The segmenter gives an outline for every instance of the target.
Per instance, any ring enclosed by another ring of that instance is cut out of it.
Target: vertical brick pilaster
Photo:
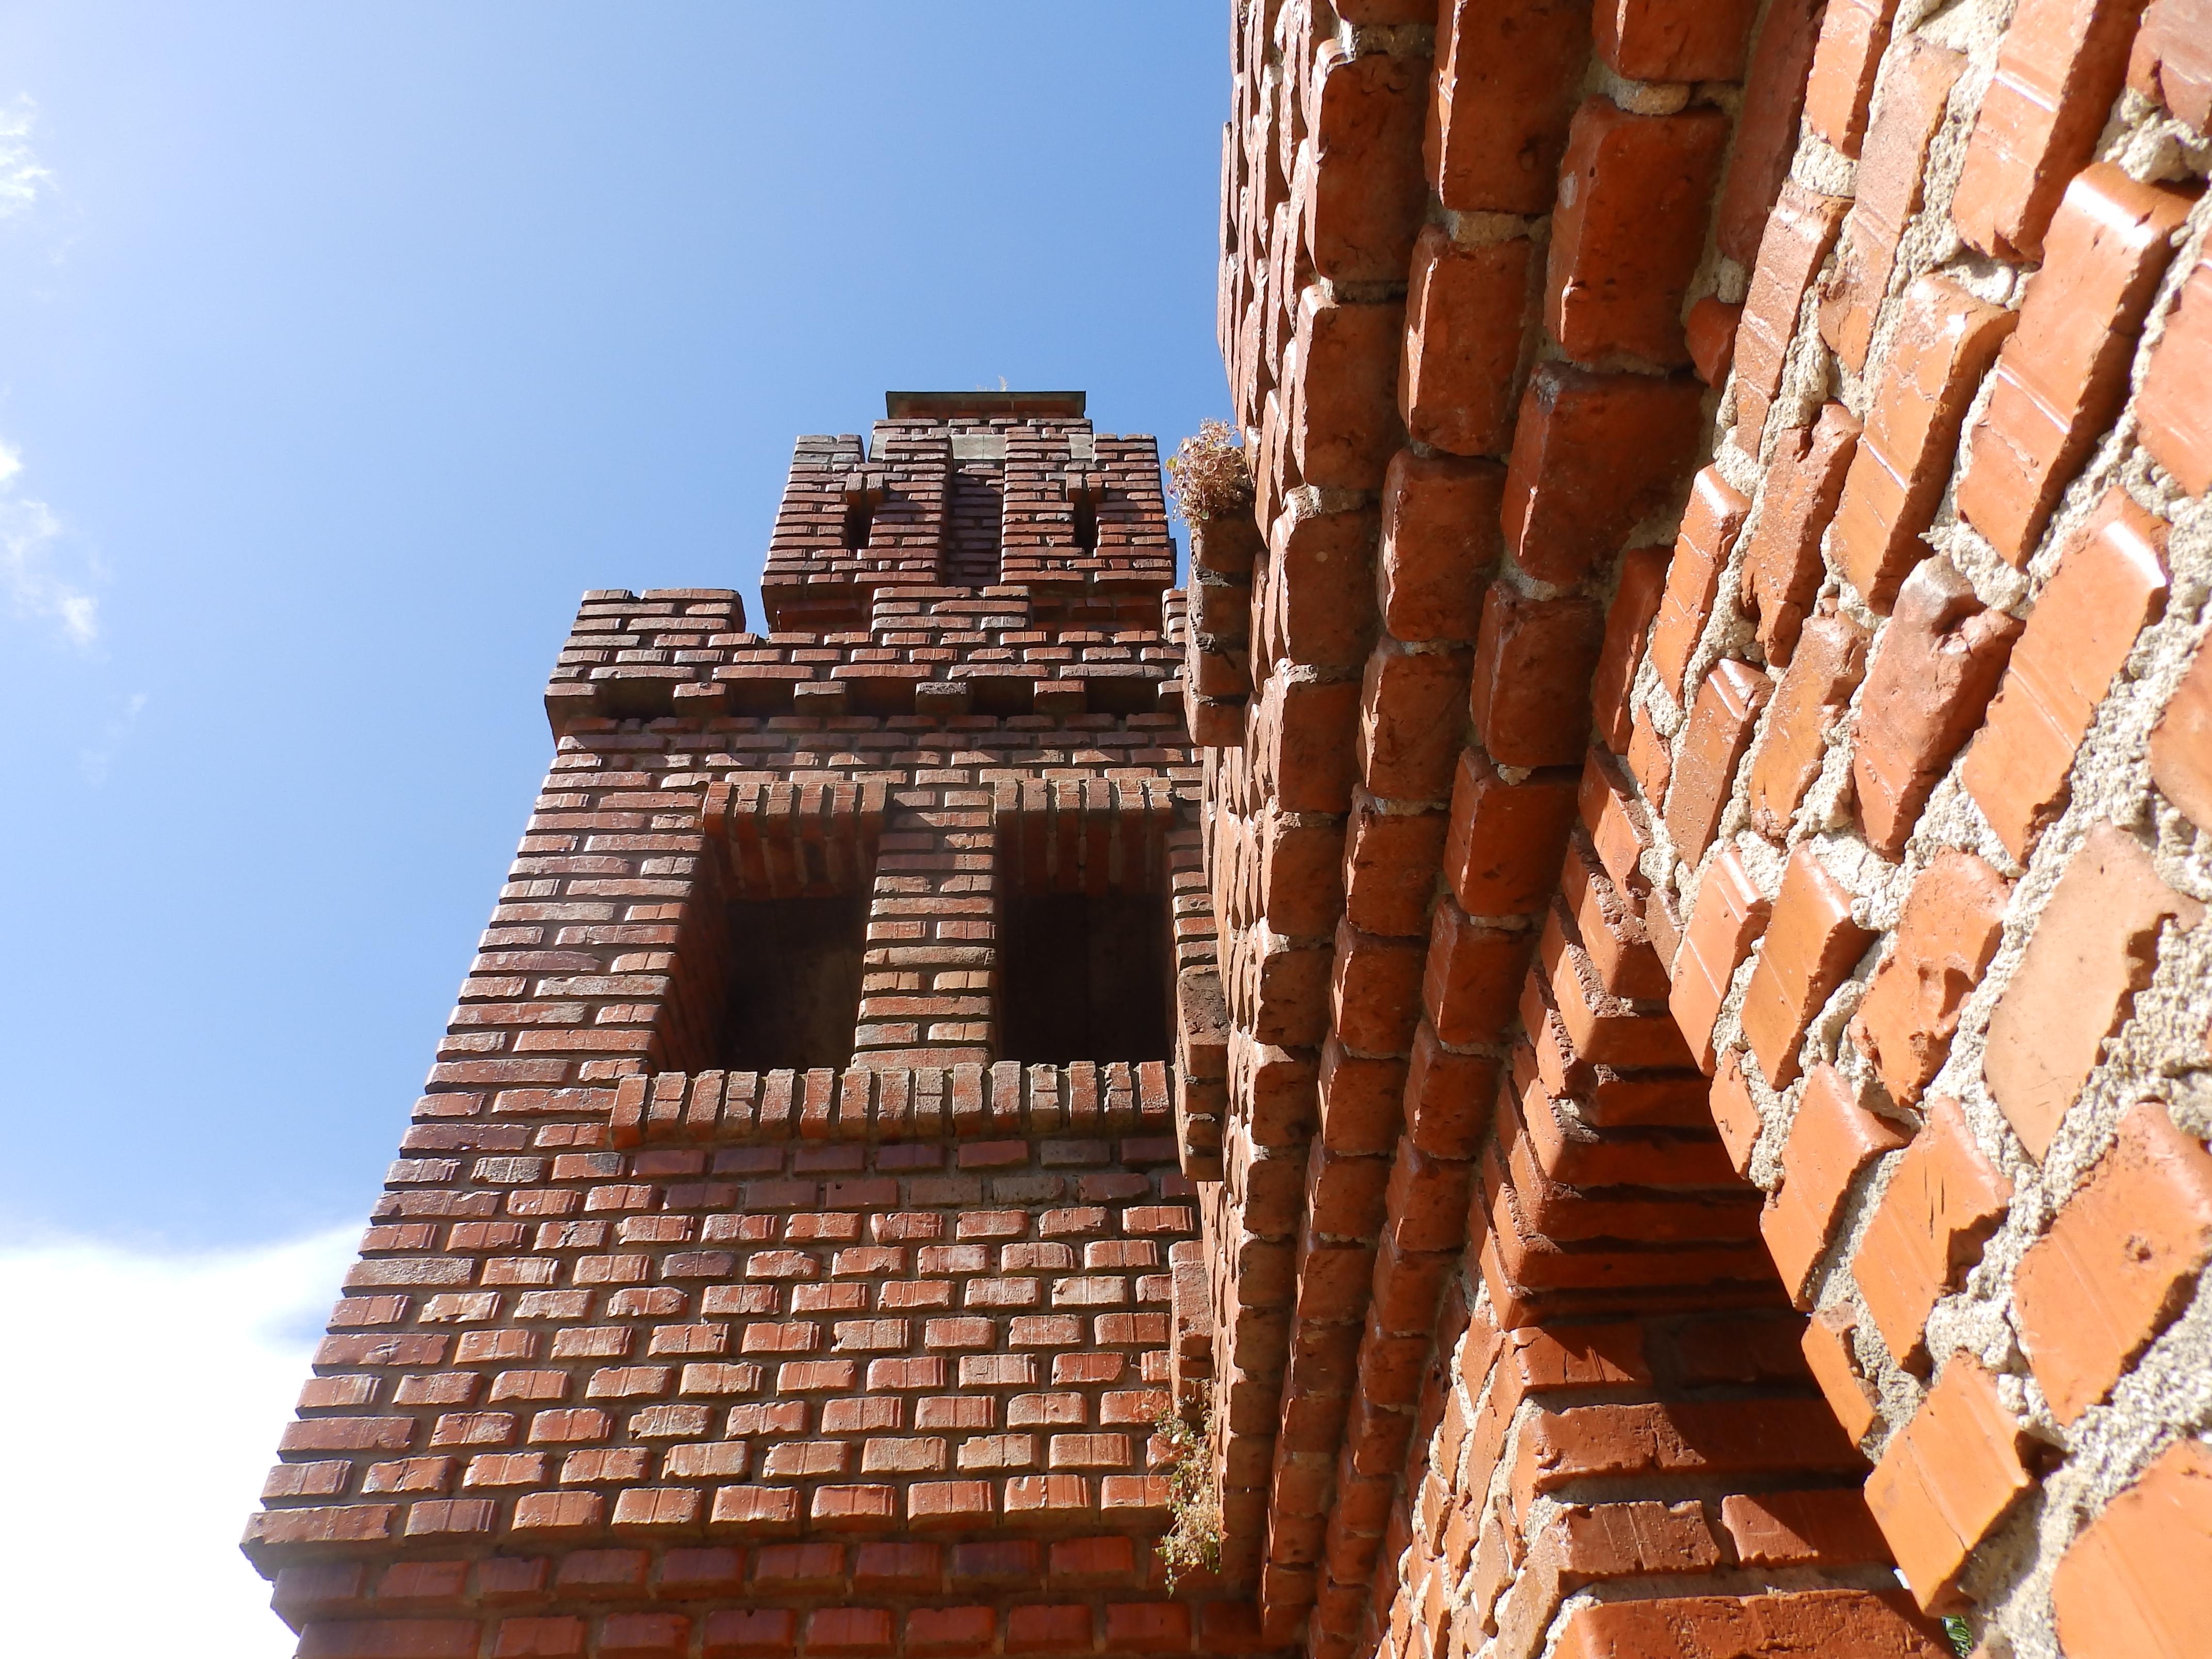
[[[988,797],[980,792],[950,789],[902,793],[880,845],[870,903],[862,1000],[854,1037],[854,1066],[865,1067],[935,1066],[990,1062],[994,1049],[997,954],[996,830]]]

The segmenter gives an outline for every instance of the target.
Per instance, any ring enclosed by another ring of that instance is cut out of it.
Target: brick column
[[[870,907],[863,993],[855,1036],[854,1065],[873,1068],[989,1063],[994,1046],[994,981],[996,969],[995,830],[988,793],[949,790],[902,798],[931,802],[896,815],[881,842]]]

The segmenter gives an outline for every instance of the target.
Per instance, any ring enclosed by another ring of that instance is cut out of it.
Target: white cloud
[[[119,712],[104,724],[98,742],[79,750],[79,772],[88,783],[95,787],[104,785],[109,776],[115,754],[149,701],[146,693],[135,693],[125,700]]]
[[[46,501],[19,495],[15,484],[23,465],[19,452],[0,441],[0,581],[16,615],[54,621],[70,642],[82,648],[92,645],[99,632],[98,600],[82,582],[60,572],[59,546],[63,535],[62,521]]]
[[[9,1584],[9,1651],[89,1659],[287,1659],[295,1638],[267,1608],[268,1589],[236,1547],[309,1362],[313,1338],[359,1237],[351,1229],[221,1254],[153,1253],[83,1239],[0,1243],[0,1305],[8,1308],[11,1355],[0,1367],[0,1422],[10,1425],[6,1504],[0,1508],[0,1583]]]
[[[30,143],[37,107],[27,97],[18,97],[12,108],[0,112],[0,221],[28,210],[42,193],[51,189],[53,181],[51,171],[40,163]]]

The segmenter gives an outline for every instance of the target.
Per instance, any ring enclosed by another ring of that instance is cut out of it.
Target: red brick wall
[[[2203,1268],[2212,1243],[2206,1048],[2211,671],[2197,665],[2210,566],[2212,265],[2201,265],[2209,12],[2194,0],[1978,7],[1249,0],[1231,8],[1232,115],[1224,134],[1220,341],[1257,488],[1253,527],[1209,525],[1195,540],[1186,695],[1204,759],[1207,872],[1220,933],[1222,1089],[1196,1135],[1220,1144],[1221,1183],[1200,1185],[1232,1549],[1272,1633],[1322,1654],[1942,1652],[1925,1612],[1963,1613],[1993,1654],[2189,1652],[2191,1574],[2132,1569],[2159,1519],[2176,1539],[2212,1536]]]

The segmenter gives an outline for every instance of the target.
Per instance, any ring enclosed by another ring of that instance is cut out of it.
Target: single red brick
[[[808,1653],[851,1656],[854,1659],[890,1653],[894,1644],[894,1616],[889,1609],[842,1606],[817,1607],[807,1615],[804,1645]]]
[[[1694,458],[1700,434],[1700,386],[1693,378],[1599,373],[1567,364],[1541,363],[1532,371],[1517,416],[1500,515],[1507,545],[1525,571],[1541,581],[1572,585],[1614,553],[1638,523],[1668,501]]]
[[[2028,1438],[1999,1400],[1995,1378],[1971,1355],[1953,1355],[1911,1420],[1891,1438],[1866,1486],[1866,1498],[1894,1553],[1900,1571],[1924,1610],[1953,1611],[1964,1604],[1956,1585],[1973,1553],[2020,1497],[2036,1483],[2025,1463]]]
[[[798,1650],[798,1614],[790,1608],[744,1608],[720,1610],[708,1613],[704,1622],[702,1659],[787,1659]]]
[[[796,1526],[799,1516],[798,1488],[755,1486],[728,1486],[716,1489],[710,1516],[711,1524],[719,1527],[772,1532]]]
[[[689,1659],[690,1620],[680,1615],[655,1613],[633,1613],[611,1615],[601,1623],[596,1653],[610,1659]]]
[[[1897,593],[1893,617],[1882,633],[1860,702],[1852,767],[1859,821],[1869,843],[1886,858],[1901,855],[1930,793],[1982,715],[2022,625],[2005,612],[1982,607],[1967,580],[1943,558],[1931,558],[1915,569]]]
[[[1952,221],[1969,244],[1998,258],[2029,264],[2043,258],[2045,235],[2068,180],[2088,161],[2123,82],[2141,6],[2138,0],[2021,0],[2000,44],[1995,76],[1982,99],[1952,203]]]
[[[1499,1062],[1486,1054],[1457,1053],[1445,1047],[1425,1020],[1416,1030],[1402,1100],[1406,1133],[1419,1149],[1440,1158],[1473,1158],[1488,1126],[1498,1083]]]
[[[1525,236],[1462,247],[1440,226],[1429,226],[1414,244],[1399,391],[1400,412],[1412,439],[1460,457],[1504,454],[1513,413],[1513,393],[1529,301],[1528,283],[1532,245]]]
[[[1863,1440],[1879,1419],[1872,1386],[1865,1376],[1852,1342],[1857,1322],[1850,1303],[1834,1304],[1814,1313],[1806,1324],[1802,1338],[1802,1351],[1826,1401],[1846,1434],[1856,1443]]]
[[[1417,939],[1382,939],[1359,933],[1346,921],[1337,929],[1331,986],[1334,1028],[1346,1047],[1356,1054],[1396,1054],[1407,1052],[1419,1009],[1419,991],[1423,973],[1424,943]]]
[[[1780,0],[1768,6],[1746,72],[1730,162],[1714,215],[1716,242],[1722,253],[1747,267],[1753,262],[1765,222],[1787,174],[1795,149],[1823,7],[1819,0]]]
[[[474,1659],[479,1650],[481,1626],[474,1620],[317,1620],[306,1626],[298,1650],[301,1659]],[[580,1644],[572,1649],[519,1648],[512,1650],[521,1653],[581,1653]]]
[[[2040,593],[1986,720],[1960,769],[1961,779],[2015,860],[2025,864],[2030,848],[2062,807],[2076,750],[2142,630],[2162,613],[2167,592],[2161,550],[2165,529],[2116,487],[2090,524],[2062,556],[2058,567]]]
[[[1809,1073],[1783,1153],[1783,1183],[1769,1198],[1761,1217],[1761,1229],[1785,1286],[1802,1308],[1811,1272],[1827,1247],[1850,1190],[1861,1173],[1878,1157],[1905,1144],[1903,1132],[1857,1103],[1850,1086],[1832,1066],[1822,1064]]]
[[[1750,665],[1725,658],[1715,665],[1700,688],[1691,709],[1667,805],[1668,827],[1682,857],[1693,863],[1701,860],[1711,843],[1729,800],[1737,768],[1750,744],[1753,729],[1773,690],[1773,683]]]
[[[2164,104],[2176,117],[2203,132],[2212,129],[2212,14],[2203,0],[2154,0],[2144,14],[2130,56],[2128,82],[2148,97]]]
[[[1644,800],[1657,805],[1667,799],[1674,763],[1668,739],[1660,733],[1650,708],[1637,708],[1632,717],[1629,748],[1623,758]]]
[[[1623,556],[1616,592],[1607,611],[1606,628],[1593,686],[1594,715],[1599,739],[1617,753],[1628,749],[1632,730],[1631,692],[1644,655],[1646,638],[1660,605],[1667,579],[1668,556],[1665,549],[1648,547],[1632,550]]]
[[[2212,487],[2212,410],[2208,410],[2202,391],[2212,375],[2212,255],[2208,255],[2188,274],[2178,306],[2166,315],[2165,334],[2155,349],[2136,404],[2142,440],[2154,459],[2179,482],[2185,494],[2201,495]]]
[[[2040,915],[2022,958],[1991,1018],[1983,1068],[1990,1091],[2031,1155],[2040,1160],[2099,1059],[2104,1042],[2129,1018],[2135,994],[2150,981],[2160,927],[2169,920],[2190,927],[2203,915],[2203,906],[2166,886],[2141,842],[2112,823],[2093,827],[2068,866]]]
[[[1698,4],[1691,0],[1601,0],[1593,16],[1593,33],[1598,52],[1618,73],[1629,79],[1668,82],[1734,81],[1742,76],[1754,8],[1747,0],[1723,0],[1718,4]]]
[[[1470,921],[1449,897],[1437,902],[1422,988],[1424,1008],[1438,1037],[1456,1048],[1495,1042],[1511,1016],[1535,939],[1532,933],[1486,927]]]
[[[1571,773],[1540,770],[1516,782],[1506,782],[1480,749],[1462,750],[1455,771],[1443,857],[1444,874],[1466,915],[1480,917],[1535,915],[1541,911],[1556,884],[1560,859],[1574,814],[1577,781]]]
[[[1701,875],[1697,899],[1675,960],[1668,1006],[1701,1069],[1711,1075],[1717,1061],[1712,1030],[1735,974],[1767,926],[1771,907],[1752,881],[1734,846],[1724,846]],[[1756,1137],[1756,1115],[1745,1127]]]
[[[1780,389],[1788,349],[1796,333],[1803,299],[1825,261],[1850,203],[1848,198],[1819,194],[1785,179],[1760,240],[1735,340],[1734,388],[1736,447],[1754,457],[1759,452],[1768,409]],[[1832,0],[1827,16],[1833,18],[1850,0]]]
[[[1330,933],[1345,900],[1340,879],[1342,837],[1334,825],[1318,825],[1270,813],[1259,827],[1261,838],[1258,861],[1259,909],[1274,933],[1291,937],[1315,937]]]
[[[1403,302],[1340,302],[1324,299],[1319,284],[1308,287],[1300,296],[1297,322],[1297,350],[1304,377],[1291,442],[1303,482],[1320,488],[1371,491],[1379,489],[1389,459],[1404,441],[1396,408],[1395,380],[1404,317]]]
[[[2059,495],[2124,401],[2137,334],[2172,252],[2170,239],[2188,209],[2190,198],[2172,190],[2136,183],[2112,164],[2098,163],[2075,178],[2051,225],[2044,263],[2027,285],[2019,326],[1999,353],[1990,400],[1967,434],[1967,460],[1956,490],[1956,509],[2016,568],[2026,567]]]
[[[1905,1365],[1921,1352],[1926,1319],[1941,1297],[1959,1288],[2004,1215],[2013,1191],[2010,1182],[1979,1152],[1956,1101],[1939,1096],[1929,1102],[1925,1122],[1892,1171],[1890,1180],[1869,1222],[1850,1267],[1860,1293],[1893,1359]]]
[[[940,1608],[917,1607],[906,1615],[905,1650],[912,1656],[932,1656],[938,1659],[963,1659],[991,1653],[996,1626],[996,1613],[988,1606]]]
[[[1553,202],[1559,166],[1590,49],[1589,10],[1580,0],[1445,0],[1437,11],[1437,73],[1423,144],[1427,174],[1443,207],[1456,211],[1545,212]]]
[[[1270,677],[1255,732],[1255,769],[1273,782],[1277,804],[1285,812],[1340,813],[1348,811],[1356,778],[1356,738],[1360,688],[1357,680],[1320,680],[1287,672]],[[1339,850],[1336,836],[1331,833],[1320,860],[1332,886]]]
[[[1814,1653],[1862,1656],[1866,1659],[1946,1659],[1952,1650],[1941,1629],[1913,1616],[1901,1595],[1856,1589],[1820,1589],[1743,1596],[1720,1595],[1592,1601],[1581,1606],[1564,1622],[1553,1659],[1619,1659],[1632,1655],[1759,1656]]]
[[[1786,840],[1794,817],[1824,766],[1832,735],[1841,723],[1863,677],[1867,635],[1856,623],[1843,617],[1824,617],[1806,623],[1775,692],[1772,712],[1750,767],[1747,799],[1751,827],[1772,840]]]
[[[1694,302],[1684,320],[1685,343],[1696,375],[1708,386],[1717,386],[1726,379],[1732,364],[1735,334],[1743,310],[1742,305],[1724,302],[1710,295]]]
[[[1931,522],[1950,468],[1960,423],[1988,364],[2015,321],[2015,314],[1978,302],[1944,278],[1923,276],[1908,290],[1869,421],[1850,467],[1830,539],[1830,556],[1875,611],[1887,613],[1906,573],[1927,554],[1921,536]]]
[[[1088,1606],[1025,1604],[1014,1607],[1008,1612],[1004,1647],[1006,1653],[1087,1652],[1094,1649],[1093,1613]]]
[[[669,1549],[662,1555],[653,1589],[656,1597],[665,1600],[702,1598],[738,1595],[742,1589],[744,1552],[733,1548]]]
[[[1843,404],[1826,404],[1814,427],[1787,429],[1778,434],[1760,511],[1741,571],[1741,591],[1744,607],[1756,617],[1758,637],[1770,665],[1789,664],[1803,621],[1811,609],[1824,574],[1820,552],[1821,537],[1835,513],[1860,434],[1860,424]]]
[[[908,1523],[914,1528],[965,1528],[988,1522],[993,1513],[992,1484],[981,1480],[917,1481],[906,1492]]]
[[[1822,337],[1854,373],[1863,368],[1905,226],[1921,207],[1929,143],[1942,122],[1948,95],[1966,64],[1964,57],[1915,37],[1893,62],[1856,178],[1856,199],[1844,224],[1836,265],[1823,284],[1820,316]]]
[[[1420,456],[1407,449],[1392,458],[1383,485],[1377,586],[1381,623],[1392,637],[1411,643],[1471,642],[1476,635],[1486,575],[1496,563],[1500,545],[1497,528],[1504,473],[1497,464],[1443,455]]]
[[[1702,251],[1707,213],[1732,124],[1721,111],[1699,106],[1667,116],[1632,115],[1601,96],[1584,102],[1574,118],[1560,170],[1559,193],[1547,258],[1545,324],[1571,357],[1594,363],[1620,353],[1665,366],[1689,361],[1680,321],[1684,300]]]
[[[2138,1103],[2121,1121],[2118,1139],[2059,1212],[2050,1230],[2021,1257],[2013,1291],[2021,1340],[2038,1381],[2060,1422],[2071,1423],[2106,1394],[2153,1339],[2188,1303],[2212,1247],[2212,1154],[2175,1127],[2160,1102]]]
[[[527,1493],[517,1499],[510,1528],[515,1531],[547,1534],[592,1533],[598,1531],[605,1521],[605,1500],[600,1494],[586,1492],[540,1492]]]
[[[1604,628],[1603,611],[1596,601],[1576,594],[1543,599],[1528,596],[1494,582],[1485,604],[1474,667],[1470,710],[1475,733],[1496,763],[1516,768],[1571,765],[1583,755],[1589,731],[1589,689]]]
[[[1577,812],[1600,862],[1614,884],[1641,903],[1650,884],[1640,869],[1641,856],[1656,844],[1643,803],[1637,795],[1619,759],[1601,745],[1591,745],[1577,787]]]
[[[1371,935],[1424,936],[1446,836],[1447,816],[1437,811],[1389,811],[1364,793],[1356,797],[1345,837],[1344,884],[1346,911],[1353,926]]]
[[[2148,746],[2152,779],[2167,799],[2201,828],[2212,828],[2212,653],[2201,647],[2154,730]]]
[[[1908,1104],[1916,1102],[1947,1059],[1963,1001],[1979,981],[1997,949],[2010,888],[1991,866],[1972,854],[1945,848],[1918,878],[1906,898],[1887,953],[1876,970],[1849,1030],[1855,1045],[1871,1060],[1893,1099]]]
[[[1858,157],[1877,69],[1889,40],[1897,0],[1831,0],[1823,15],[1806,96],[1805,121],[1808,130],[1847,157]]]
[[[1839,1565],[1863,1563],[1887,1565],[1887,1546],[1858,1491],[1836,1490],[1730,1494],[1721,1500],[1722,1521],[1740,1562],[1747,1565]]]
[[[1353,668],[1365,658],[1374,635],[1376,599],[1373,565],[1377,517],[1370,508],[1347,511],[1294,511],[1278,515],[1271,538],[1274,572],[1276,653],[1294,662],[1322,667]]]
[[[1471,676],[1472,653],[1464,648],[1413,648],[1386,638],[1370,654],[1363,677],[1358,758],[1366,791],[1374,797],[1403,802],[1438,801],[1447,796],[1464,732],[1462,710]]]
[[[2212,1446],[2185,1436],[2174,1441],[2074,1540],[2052,1575],[2051,1596],[2058,1635],[2066,1653],[2079,1659],[2181,1659],[2200,1646],[2212,1619]]]
[[[1814,1018],[1844,980],[1873,936],[1851,920],[1850,896],[1807,847],[1800,845],[1790,856],[1746,994],[1741,1015],[1744,1035],[1771,1085],[1784,1088],[1798,1073],[1800,1044]]]
[[[1668,570],[1666,587],[1650,645],[1651,659],[1668,692],[1680,701],[1685,695],[1684,680],[1689,661],[1703,634],[1718,594],[1721,575],[1742,527],[1750,501],[1725,482],[1716,465],[1701,470],[1693,482]]]
[[[501,1621],[492,1650],[493,1659],[579,1659],[586,1652],[584,1620],[570,1616],[510,1618]]]
[[[1417,60],[1376,52],[1351,58],[1332,40],[1314,56],[1309,137],[1312,149],[1312,173],[1304,204],[1306,239],[1316,271],[1335,283],[1401,282],[1427,201],[1419,151],[1428,79]]]

